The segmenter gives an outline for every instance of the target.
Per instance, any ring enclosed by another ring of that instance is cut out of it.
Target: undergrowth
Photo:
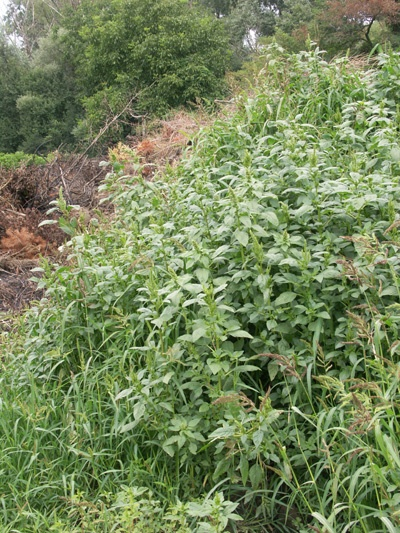
[[[24,165],[26,166],[33,165],[40,165],[46,163],[46,158],[37,155],[31,154],[27,154],[23,152],[7,153],[0,153],[0,169],[4,169],[8,170],[17,168]]]
[[[2,531],[186,532],[259,531],[300,532],[395,532],[400,528],[399,385],[399,214],[400,182],[398,54],[383,54],[371,70],[355,70],[346,58],[327,64],[318,50],[287,57],[276,46],[267,50],[266,65],[252,98],[240,100],[236,116],[198,134],[190,158],[155,181],[126,176],[117,160],[104,186],[118,209],[115,221],[82,231],[68,212],[73,237],[66,245],[70,266],[43,265],[44,278],[37,281],[47,291],[45,299],[27,313],[14,333],[4,333],[0,405],[0,498]]]

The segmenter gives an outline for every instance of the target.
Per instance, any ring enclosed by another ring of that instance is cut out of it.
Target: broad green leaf
[[[46,225],[52,225],[57,224],[57,220],[45,220],[41,222],[38,225],[38,227],[42,227]]]
[[[279,226],[279,220],[275,212],[271,211],[265,211],[263,215],[266,220],[272,225],[275,227]]]
[[[208,436],[209,439],[212,440],[230,437],[234,434],[234,428],[230,426],[225,426],[217,429]]]
[[[171,404],[166,402],[162,402],[158,405],[164,409],[172,413],[174,413],[174,410]]]
[[[182,296],[182,293],[180,289],[178,289],[169,294],[165,299],[166,301],[170,301],[173,305],[175,307],[179,305],[180,300]]]
[[[253,490],[257,489],[260,485],[262,481],[264,476],[261,466],[257,463],[251,466],[249,470],[249,477]]]
[[[197,295],[203,291],[203,289],[202,285],[193,283],[187,283],[181,287],[187,291],[191,294]]]
[[[196,444],[197,443],[191,442],[189,445],[189,448],[190,454],[191,452],[194,456],[197,452],[198,448]]]
[[[397,296],[398,294],[398,289],[394,286],[391,286],[387,287],[380,292],[380,296]]]
[[[293,214],[297,217],[301,217],[301,216],[314,210],[314,209],[312,206],[308,205],[302,205],[301,207],[295,210],[293,210]]]
[[[229,459],[222,458],[217,464],[215,469],[213,473],[213,477],[214,479],[218,479],[222,474],[224,474],[229,471],[231,465]]]
[[[208,505],[206,505],[194,502],[190,502],[188,505],[188,512],[189,516],[196,517],[204,517],[209,515],[212,511],[211,502],[208,502]]]
[[[209,270],[202,268],[198,268],[200,269],[196,269],[195,273],[200,283],[205,284],[208,280],[210,272]]]
[[[163,324],[169,321],[173,317],[175,308],[171,306],[167,306],[162,312],[160,316],[152,321],[153,324],[160,328],[161,328]]]
[[[252,339],[253,337],[252,335],[247,332],[243,330],[236,330],[234,331],[229,331],[229,335],[233,337],[240,338],[247,338]]]
[[[317,317],[325,319],[330,320],[331,318],[328,312],[324,311],[320,312],[316,314]]]
[[[171,372],[173,371],[169,372],[162,378],[162,382],[165,384],[168,384],[171,378],[174,376],[175,372]]]
[[[128,396],[132,393],[133,389],[134,388],[129,388],[121,391],[116,395],[115,400],[116,401],[117,401],[123,398]]]
[[[228,513],[230,514],[226,517],[229,518],[230,520],[237,521],[243,521],[243,517],[235,513]]]
[[[246,365],[240,365],[236,367],[235,366],[235,371],[238,372],[248,372],[259,371],[260,369],[260,368],[254,365],[244,364]]]
[[[208,337],[206,329],[203,327],[199,327],[195,329],[192,334],[192,338],[193,342],[195,342],[201,338],[206,337]]]
[[[183,308],[189,307],[191,305],[195,303],[199,303],[200,299],[200,297],[191,299],[185,301],[182,305]]]
[[[395,148],[394,146],[390,152],[390,154],[393,160],[397,162],[400,162],[400,149],[397,145]]]
[[[136,421],[140,420],[143,416],[146,410],[146,407],[144,403],[140,402],[141,403],[137,403],[134,405],[133,414]]]
[[[249,228],[253,227],[252,226],[252,222],[250,217],[248,216],[241,216],[240,218],[240,222],[242,223],[244,227]]]
[[[280,369],[279,365],[275,360],[271,360],[268,365],[268,373],[271,381],[273,381],[277,375]]]
[[[239,230],[236,230],[234,234],[236,238],[242,246],[246,247],[249,241],[249,237],[247,232]]]
[[[175,449],[171,446],[169,446],[165,444],[162,447],[165,452],[171,457],[173,457],[175,454]]]
[[[135,420],[131,422],[123,425],[120,428],[120,433],[122,434],[129,431],[135,427],[138,423],[139,421],[137,420]]]
[[[284,305],[292,302],[296,297],[296,293],[289,291],[285,292],[284,292],[278,296],[278,297],[275,301],[275,305],[278,306]]]
[[[245,454],[242,454],[240,458],[239,466],[241,474],[243,486],[245,486],[247,482],[249,473],[249,463],[247,458]]]
[[[256,450],[260,446],[264,439],[264,433],[263,431],[259,429],[253,435],[253,442],[256,448]]]
[[[175,435],[169,438],[163,443],[163,447],[165,446],[169,446],[177,443],[179,439],[179,435]]]
[[[293,267],[297,267],[299,266],[299,262],[295,259],[291,257],[287,257],[279,262],[279,266],[286,265],[292,266]]]
[[[223,245],[221,246],[215,250],[212,256],[214,259],[220,256],[231,249],[229,245]]]
[[[222,367],[221,363],[213,361],[208,361],[207,364],[211,371],[213,375],[215,375],[219,372],[221,371]]]

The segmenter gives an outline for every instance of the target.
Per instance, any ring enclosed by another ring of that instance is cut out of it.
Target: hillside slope
[[[116,219],[108,224],[77,232],[65,246],[71,266],[43,267],[46,298],[27,314],[24,325],[7,339],[1,378],[0,493],[2,497],[3,531],[139,531],[147,532],[298,531],[395,531],[399,526],[399,358],[398,351],[400,154],[398,116],[400,58],[395,54],[381,56],[370,70],[355,69],[345,58],[328,65],[317,51],[286,57],[274,46],[267,51],[266,66],[252,98],[241,100],[236,116],[198,134],[189,158],[155,182],[139,176],[127,176],[117,159],[104,187],[117,209]]]

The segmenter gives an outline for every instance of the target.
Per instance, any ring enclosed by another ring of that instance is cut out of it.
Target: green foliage
[[[244,46],[251,49],[255,38],[260,36],[271,35],[274,33],[274,29],[276,22],[276,13],[270,10],[265,10],[261,2],[257,0],[248,0],[240,2],[230,14],[227,23],[231,37],[236,47]]]
[[[16,150],[45,153],[59,148],[68,151],[102,140],[103,145],[110,145],[135,132],[138,122],[147,114],[163,116],[171,108],[196,105],[200,99],[212,108],[214,100],[226,96],[227,88],[224,77],[227,70],[249,72],[253,67],[249,65],[267,42],[276,42],[290,52],[307,51],[309,40],[315,41],[333,56],[350,49],[352,53],[370,51],[373,44],[389,42],[396,47],[399,5],[395,0],[344,1],[338,0],[114,0],[53,0],[47,3],[40,0],[10,0],[3,30],[16,38],[19,46],[11,45],[2,33],[0,46],[0,151],[9,152]]]
[[[285,33],[290,34],[295,30],[309,23],[312,19],[314,14],[313,11],[313,4],[312,0],[286,0],[284,8],[277,24],[279,29]]]
[[[168,0],[144,2],[140,0],[113,0],[106,10],[100,2],[83,2],[65,23],[70,30],[69,41],[74,50],[74,60],[77,65],[78,82],[85,96],[85,102],[87,129],[97,130],[106,117],[121,112],[131,99],[133,103],[121,117],[121,123],[125,122],[125,127],[133,122],[132,109],[137,113],[163,113],[170,108],[193,103],[202,98],[214,98],[223,94],[225,88],[223,78],[229,59],[229,54],[223,28],[215,19],[194,6],[190,8],[187,3],[179,0]]]
[[[345,59],[326,64],[318,50],[287,57],[276,46],[267,50],[263,84],[254,90],[253,98],[240,100],[237,115],[198,135],[191,157],[157,181],[125,176],[116,158],[104,189],[118,208],[114,222],[101,226],[93,219],[88,230],[80,231],[72,210],[60,200],[65,231],[73,237],[65,246],[69,266],[42,265],[39,285],[46,289],[46,299],[28,312],[19,334],[3,333],[8,348],[1,380],[0,486],[3,526],[23,531],[130,531],[225,531],[243,516],[242,531],[309,531],[397,531],[400,481],[398,404],[399,195],[398,92],[393,82],[400,67],[399,55],[380,56],[376,70],[358,71]]]
[[[216,15],[218,19],[219,18],[229,15],[232,10],[237,6],[237,0],[199,0],[199,3],[210,9],[212,13]]]
[[[26,62],[19,50],[8,42],[0,27],[0,132],[0,152],[11,152],[17,149],[21,140],[19,128],[20,128],[20,119],[18,111],[16,107],[16,101],[22,89],[23,72],[26,67]]]
[[[67,46],[65,42],[65,33],[62,29],[40,40],[40,46],[33,56],[29,69],[24,76],[24,91],[15,103],[21,117],[20,134],[22,138],[20,146],[23,151],[30,152],[39,151],[48,152],[62,146],[69,147],[75,140],[72,134],[76,121],[81,113],[81,106],[79,102],[74,71],[67,54]]]
[[[7,62],[0,75],[0,106],[4,107],[0,124],[0,149],[4,151],[19,149],[28,152],[47,152],[62,146],[68,150],[82,141],[91,141],[102,131],[102,141],[113,142],[131,133],[140,115],[149,113],[162,114],[172,107],[195,104],[200,99],[212,100],[226,93],[224,75],[230,60],[230,55],[223,25],[205,11],[180,0],[168,0],[145,2],[141,0],[115,0],[110,4],[101,0],[80,2],[78,6],[71,2],[44,4],[40,2],[12,2],[8,13],[10,26],[24,43],[29,59],[21,60],[22,53],[3,42],[0,52],[0,61]]]
[[[35,155],[31,154],[27,154],[23,152],[16,152],[12,153],[0,153],[0,168],[7,169],[14,169],[23,166],[38,165],[46,163],[46,159],[42,157]]]

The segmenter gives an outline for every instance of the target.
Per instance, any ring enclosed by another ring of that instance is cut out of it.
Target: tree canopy
[[[372,48],[374,44],[370,35],[371,30],[374,23],[380,21],[388,23],[394,23],[399,20],[400,10],[400,4],[395,0],[328,0],[326,4],[326,9],[321,17],[332,31],[332,37],[340,40],[344,44],[351,45],[361,39],[365,40],[368,46]]]

